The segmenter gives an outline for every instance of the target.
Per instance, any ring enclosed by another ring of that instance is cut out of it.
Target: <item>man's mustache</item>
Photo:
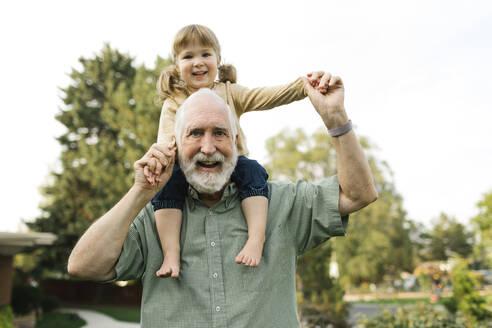
[[[224,155],[218,151],[211,155],[206,155],[200,152],[193,156],[192,161],[191,159],[192,164],[196,164],[198,162],[224,162],[226,159]]]

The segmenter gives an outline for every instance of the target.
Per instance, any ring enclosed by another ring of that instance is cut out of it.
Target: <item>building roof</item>
[[[23,250],[37,246],[44,246],[51,245],[57,238],[55,234],[49,233],[40,233],[36,232],[22,233],[0,232],[0,255],[12,255],[23,251]]]

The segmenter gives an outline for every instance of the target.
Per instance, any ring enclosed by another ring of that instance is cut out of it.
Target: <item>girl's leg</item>
[[[265,233],[268,210],[268,198],[261,196],[252,196],[242,200],[241,205],[248,227],[248,240],[243,248],[237,256],[235,260],[238,263],[242,263],[247,266],[258,266],[261,260],[262,253],[265,240]]]
[[[159,277],[167,277],[178,278],[180,267],[180,235],[182,219],[182,212],[180,209],[172,208],[163,208],[155,211],[155,220],[158,233],[162,248],[163,256],[164,260],[161,266],[155,274]]]
[[[232,177],[233,180],[238,186],[242,209],[248,226],[248,240],[243,248],[234,260],[247,266],[258,266],[261,260],[262,253],[265,240],[265,233],[268,210],[268,195],[269,195],[267,183],[268,175],[265,169],[255,161],[248,159],[242,155],[238,159],[238,163]]]
[[[180,264],[180,235],[182,219],[182,211],[187,184],[183,174],[178,164],[175,164],[171,178],[163,189],[156,195],[152,201],[155,213],[155,220],[158,233],[161,244],[164,259],[162,265],[155,274],[160,277],[169,277],[176,278],[179,276]]]

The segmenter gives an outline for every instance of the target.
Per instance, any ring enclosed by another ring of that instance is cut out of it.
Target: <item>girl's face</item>
[[[219,60],[217,55],[213,48],[205,47],[195,43],[184,48],[177,56],[177,60],[176,60],[179,72],[181,77],[192,92],[204,87],[211,87],[216,77],[217,73],[218,62]]]

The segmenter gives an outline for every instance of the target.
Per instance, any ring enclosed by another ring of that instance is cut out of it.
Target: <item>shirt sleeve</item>
[[[172,141],[174,137],[175,119],[176,113],[178,106],[176,102],[170,98],[166,98],[163,104],[160,117],[158,134],[157,143],[167,145]]]
[[[348,216],[341,217],[338,209],[339,197],[339,185],[337,175],[313,184],[303,181],[299,181],[294,184],[289,184],[286,191],[288,193],[282,195],[283,200],[281,203],[284,211],[288,211],[286,222],[287,228],[296,244],[298,256],[307,251],[320,245],[332,237],[345,235],[348,222]],[[285,207],[286,204],[292,204],[289,206]]]
[[[234,105],[239,117],[243,113],[251,111],[267,110],[305,98],[306,96],[302,79],[298,78],[297,80],[288,84],[269,87],[262,87],[250,89],[237,84],[231,84],[231,94],[234,101]]]
[[[148,206],[146,206],[137,216],[131,225],[128,233],[123,245],[122,251],[115,266],[116,276],[108,282],[131,280],[136,280],[141,278],[145,269],[145,262],[147,251],[145,239],[145,226],[144,222],[147,218]]]

